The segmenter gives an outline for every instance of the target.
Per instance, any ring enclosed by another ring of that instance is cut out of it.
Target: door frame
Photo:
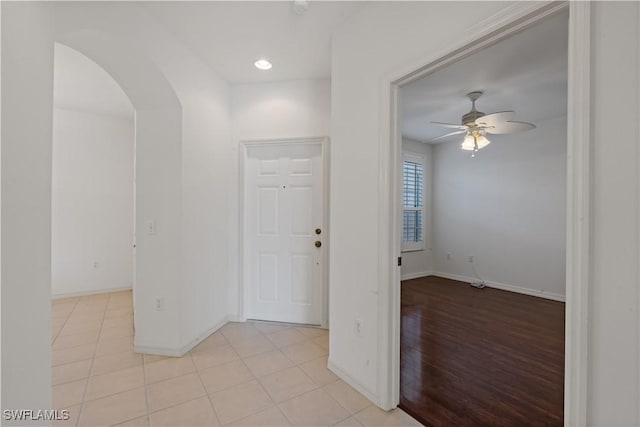
[[[401,253],[401,182],[400,170],[401,148],[400,87],[421,78],[445,66],[525,29],[555,14],[569,10],[567,142],[566,278],[564,425],[585,425],[587,421],[589,272],[590,256],[590,191],[591,187],[590,156],[590,76],[591,4],[587,2],[557,2],[541,3],[519,2],[467,30],[459,40],[436,54],[390,73],[381,80],[382,109],[380,113],[381,133],[379,146],[380,170],[379,234],[381,238],[381,249],[379,253],[379,304],[378,308],[380,333],[378,343],[378,404],[385,409],[395,408],[399,402],[400,364],[400,270],[396,261]]]
[[[265,139],[257,140],[246,140],[240,141],[239,160],[239,212],[241,220],[239,221],[238,280],[239,285],[238,294],[238,318],[243,322],[247,320],[248,293],[249,285],[247,281],[247,261],[249,257],[248,239],[245,232],[247,228],[248,214],[246,207],[245,175],[249,148],[254,147],[301,144],[308,145],[317,145],[321,146],[322,180],[322,195],[323,199],[322,204],[323,216],[322,233],[323,237],[321,250],[323,263],[322,268],[322,289],[321,308],[322,318],[320,327],[329,328],[329,288],[328,284],[329,270],[329,182],[329,137],[303,137],[301,138]]]

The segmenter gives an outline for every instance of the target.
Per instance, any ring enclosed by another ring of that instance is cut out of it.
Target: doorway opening
[[[55,346],[58,339],[78,344],[73,338],[78,334],[86,332],[93,314],[97,315],[108,306],[109,293],[123,291],[117,307],[123,313],[133,317],[132,291],[135,274],[135,128],[134,107],[122,89],[106,71],[85,55],[63,44],[56,43],[54,50],[54,100],[52,158],[52,297],[56,303],[52,328]],[[77,325],[69,321],[72,311],[79,315]]]
[[[243,319],[302,324],[328,327],[327,253],[328,243],[327,150],[328,140],[324,138],[252,141],[242,143],[240,172],[242,193],[240,210],[243,214],[240,241],[242,242],[240,272],[242,287],[240,312]]]
[[[506,423],[525,424],[531,420],[547,425],[563,424],[565,255],[567,67],[568,13],[564,12],[434,72],[401,88],[403,172],[402,278],[401,300],[400,407],[424,423],[491,424],[496,418]]]
[[[566,244],[566,290],[564,380],[564,423],[574,425],[584,424],[586,414],[586,347],[588,296],[585,284],[588,276],[589,206],[589,70],[590,8],[579,4],[558,3],[542,5],[519,6],[496,18],[489,30],[476,29],[465,37],[466,42],[458,44],[413,68],[408,67],[385,79],[383,95],[389,102],[389,120],[382,123],[389,123],[389,157],[380,161],[382,173],[389,185],[381,195],[381,231],[388,223],[388,251],[380,251],[380,293],[389,297],[382,299],[379,309],[389,328],[388,335],[384,333],[379,345],[379,356],[381,360],[380,405],[386,408],[393,408],[399,403],[400,389],[400,292],[401,272],[395,261],[401,254],[402,207],[401,128],[401,88],[441,69],[569,9],[567,108],[567,151]]]

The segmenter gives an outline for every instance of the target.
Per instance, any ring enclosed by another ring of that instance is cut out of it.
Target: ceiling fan
[[[475,103],[483,93],[482,91],[474,91],[465,95],[470,99],[472,106],[471,111],[463,115],[461,121],[461,125],[438,122],[431,122],[434,124],[445,127],[457,129],[457,130],[426,141],[431,142],[454,135],[467,133],[462,143],[461,148],[465,150],[473,151],[472,157],[475,157],[475,152],[487,146],[491,142],[487,139],[486,134],[508,134],[530,130],[535,128],[534,124],[511,120],[515,115],[515,111],[506,111],[487,114],[476,110]]]

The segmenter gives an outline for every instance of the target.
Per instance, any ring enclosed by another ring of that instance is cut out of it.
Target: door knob
[[[321,230],[320,228],[316,228],[315,230],[315,234],[319,235],[320,233],[321,235]]]
[[[319,241],[315,241],[315,247],[319,248],[320,246],[321,248],[322,243]]]

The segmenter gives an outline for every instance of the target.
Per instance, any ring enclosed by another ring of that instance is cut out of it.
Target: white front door
[[[253,319],[319,325],[322,320],[322,250],[323,234],[322,145],[318,143],[289,143],[285,144],[259,144],[248,146],[245,173],[245,274],[248,292],[246,318]]]

